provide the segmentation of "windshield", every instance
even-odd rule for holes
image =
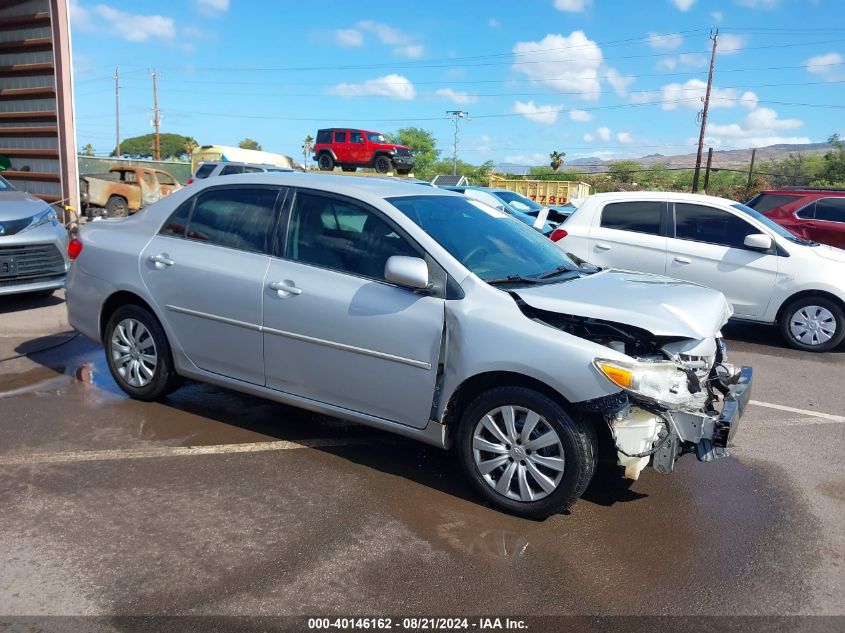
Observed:
[[[529,213],[532,212],[538,212],[543,209],[543,206],[528,198],[520,194],[506,190],[504,191],[496,191],[495,195],[509,204],[515,207],[517,210]]]
[[[8,181],[7,181],[1,177],[0,178],[0,191],[13,191],[14,189]]]
[[[383,135],[379,133],[367,133],[366,136],[369,141],[375,143],[384,143],[385,139]]]
[[[557,271],[578,271],[578,266],[550,241],[525,224],[484,204],[464,197],[419,195],[386,199],[395,207],[420,227],[467,268],[485,281],[500,280],[510,277],[528,278],[531,283],[539,276]]]
[[[731,206],[740,211],[764,224],[767,228],[771,230],[781,237],[797,244],[814,244],[814,242],[800,238],[759,212],[741,203],[736,203]]]

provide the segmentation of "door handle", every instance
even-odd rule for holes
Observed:
[[[154,263],[157,269],[161,269],[174,265],[175,261],[169,258],[168,254],[157,254],[159,255],[154,255],[149,258],[150,262]]]
[[[611,246],[607,244],[603,243],[597,243],[596,242],[595,247],[600,250],[606,251],[611,249]]]
[[[298,295],[302,294],[302,290],[294,285],[293,282],[280,281],[278,282],[272,282],[268,285],[270,289],[277,291],[282,298],[288,295]],[[281,294],[286,293],[288,294]]]
[[[676,256],[675,258],[674,256],[674,261],[677,263],[686,265],[691,263],[690,259],[684,257],[680,257]]]

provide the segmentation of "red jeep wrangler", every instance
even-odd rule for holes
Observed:
[[[342,128],[318,129],[314,151],[314,157],[322,171],[332,171],[335,166],[340,166],[343,171],[355,171],[359,167],[373,167],[377,173],[386,173],[394,169],[398,174],[406,175],[411,172],[415,164],[415,160],[409,148],[405,146],[388,143],[381,133],[358,129]]]

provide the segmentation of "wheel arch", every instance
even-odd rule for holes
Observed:
[[[135,305],[147,310],[158,320],[160,325],[164,328],[158,315],[153,307],[141,297],[133,292],[124,290],[119,290],[110,295],[103,304],[100,313],[98,325],[98,332],[102,341],[106,325],[115,311],[121,307],[128,305]]]
[[[780,323],[784,317],[784,313],[787,307],[797,300],[806,298],[815,297],[823,298],[831,301],[838,305],[841,310],[845,313],[845,301],[841,298],[834,294],[826,291],[814,289],[809,289],[796,292],[785,299],[778,308],[775,321],[776,323]]]

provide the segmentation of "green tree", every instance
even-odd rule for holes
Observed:
[[[833,183],[845,181],[845,141],[841,140],[839,134],[834,134],[828,139],[831,149],[824,154],[824,165],[822,171],[819,175],[821,179]]]
[[[92,144],[88,143],[83,147],[82,151],[82,155],[87,156],[94,156],[95,154],[94,149]]]
[[[185,153],[189,158],[194,150],[198,147],[198,143],[194,139],[190,137],[186,137],[186,140],[183,146]]]
[[[308,163],[313,149],[314,141],[313,137],[309,133],[305,138],[302,145],[304,161],[303,160],[303,165],[306,170],[308,169]]]
[[[551,151],[550,156],[550,166],[556,173],[562,165],[564,161],[563,160],[566,154],[566,152]]]
[[[244,149],[261,151],[262,149],[261,145],[258,142],[251,138],[247,137],[240,141],[238,147]]]
[[[631,160],[621,160],[615,161],[608,167],[609,175],[615,180],[622,183],[630,183],[633,181],[634,175],[641,167],[637,161]]]
[[[165,160],[172,159],[184,159],[186,155],[185,145],[190,141],[197,143],[192,137],[169,133],[162,133],[160,137],[161,158]],[[153,158],[154,133],[140,136],[128,138],[121,141],[121,153],[148,158]],[[113,150],[110,155],[116,156]]]
[[[433,172],[433,166],[440,158],[440,150],[436,149],[436,142],[432,133],[422,128],[410,126],[385,135],[386,139],[390,142],[407,146],[413,151],[415,159],[414,173],[418,178],[427,179],[439,172]],[[439,173],[451,173],[451,167],[449,172],[440,171]]]

